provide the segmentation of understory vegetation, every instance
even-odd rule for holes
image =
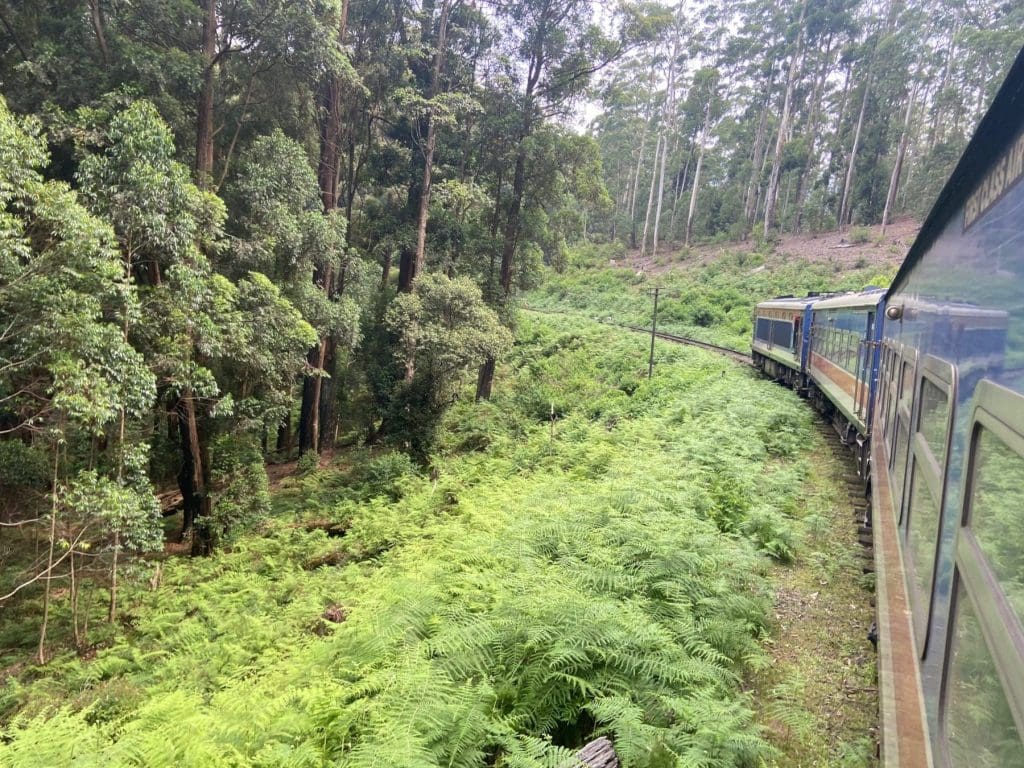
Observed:
[[[767,664],[771,563],[788,563],[803,545],[801,491],[808,469],[809,411],[792,395],[739,366],[702,351],[664,345],[654,381],[646,381],[646,342],[635,334],[528,313],[519,319],[517,340],[499,392],[489,404],[460,398],[446,415],[429,472],[399,454],[357,449],[324,466],[288,477],[273,491],[272,514],[215,557],[139,560],[126,586],[121,623],[86,653],[64,652],[45,666],[19,668],[0,692],[0,764],[12,766],[315,766],[557,765],[595,734],[610,734],[625,766],[755,766],[773,756],[740,683]],[[9,647],[35,631],[31,618],[3,625],[0,646]],[[82,598],[86,611],[103,611],[96,594]]]
[[[602,322],[651,327],[654,287],[659,287],[658,329],[742,351],[749,351],[752,332],[752,312],[756,303],[776,296],[863,289],[867,286],[887,287],[896,273],[893,268],[856,264],[848,268],[839,263],[811,263],[774,254],[769,250],[748,250],[739,244],[707,263],[687,250],[680,252],[672,270],[658,273],[632,270],[626,265],[610,265],[625,254],[617,245],[588,244],[576,247],[562,272],[549,275],[540,287],[526,295],[525,300],[532,309],[577,313]]]

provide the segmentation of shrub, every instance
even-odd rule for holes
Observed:
[[[855,226],[850,229],[847,238],[849,242],[856,245],[868,243],[871,239],[871,232],[867,227],[859,226]]]

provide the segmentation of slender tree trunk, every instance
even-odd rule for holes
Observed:
[[[702,142],[698,152],[698,156],[690,199],[686,226],[685,239],[684,243],[686,247],[690,246],[692,237],[693,225],[696,210],[701,173],[705,150]]]
[[[821,99],[831,60],[832,38],[830,33],[827,42],[821,68],[815,82],[806,134],[808,143],[806,160],[799,176],[795,202],[796,208],[794,230],[798,234],[801,230],[803,215],[803,205],[809,176],[814,162],[817,144]]]
[[[636,202],[641,174],[643,158],[652,109],[652,101],[656,70],[652,67],[650,76],[649,91],[651,95],[644,110],[640,144],[637,158],[637,162],[633,180],[629,206],[631,235],[630,242],[632,248],[636,249],[637,245],[636,236]]]
[[[520,128],[517,138],[517,150],[512,192],[504,233],[500,268],[501,304],[506,305],[511,298],[514,272],[514,258],[518,243],[522,203],[525,190],[526,172],[527,139],[532,135],[535,119],[535,105],[534,100],[536,89],[545,65],[544,39],[540,36],[534,43],[527,74]],[[476,400],[489,399],[492,390],[495,362],[494,358],[488,357],[479,370],[476,394]]]
[[[208,554],[212,546],[212,501],[208,493],[209,468],[207,452],[205,448],[194,394],[191,389],[186,388],[182,393],[177,404],[179,433],[181,442],[182,466],[178,476],[179,485],[183,499],[183,522],[182,537],[191,529],[193,538],[192,554]]]
[[[753,227],[758,206],[758,191],[763,173],[764,160],[766,156],[765,147],[767,132],[767,121],[771,100],[771,93],[774,83],[774,66],[772,66],[767,82],[764,101],[756,133],[752,157],[751,171],[744,200],[744,214],[747,230]]]
[[[74,641],[76,647],[81,647],[83,638],[83,634],[80,630],[79,623],[79,599],[80,587],[76,564],[76,558],[73,549],[69,554],[70,597],[72,616],[72,624]]]
[[[293,445],[292,437],[293,433],[291,427],[291,413],[290,411],[284,415],[286,416],[278,427],[276,445],[276,450],[278,454],[290,455]]]
[[[640,260],[642,261],[646,253],[648,234],[657,178],[657,171],[659,154],[662,144],[662,137],[659,132],[654,155],[654,163],[652,167],[651,181],[645,215],[643,231],[640,249]]]
[[[675,64],[678,53],[678,36],[673,43],[672,57],[669,68],[668,83],[668,98],[666,104],[665,115],[667,128],[665,139],[663,143],[659,179],[659,188],[652,239],[652,259],[657,255],[659,227],[662,210],[665,188],[665,173],[667,157],[669,153],[669,147],[668,137],[674,135],[675,93]]]
[[[670,223],[670,236],[675,243],[676,241],[676,224],[679,201],[686,188],[686,184],[688,180],[689,168],[693,158],[693,149],[691,144],[691,148],[681,173],[676,173],[676,181],[673,186],[673,202]]]
[[[102,64],[107,65],[110,60],[110,54],[105,33],[105,25],[99,0],[89,0],[90,18],[97,41],[97,44],[100,51]]]
[[[771,171],[765,203],[764,233],[767,238],[775,222],[775,213],[779,188],[783,150],[790,137],[790,123],[794,88],[803,55],[804,21],[806,9],[806,0],[802,5],[799,21],[800,29],[790,61],[784,98]]]
[[[905,156],[916,94],[915,90],[911,89],[908,99],[908,103],[903,128],[899,142],[897,154],[891,176],[882,219],[881,234],[884,235],[893,210],[898,189]]]
[[[668,154],[668,142],[666,137],[663,147],[660,168],[659,191],[656,208],[652,238],[652,260],[657,254],[659,229],[659,225],[661,217],[664,194],[665,172],[667,158]]]
[[[522,201],[525,193],[525,180],[526,148],[524,135],[519,142],[513,181],[512,194],[503,239],[502,255],[500,269],[500,284],[503,296],[503,301],[507,301],[511,296],[513,283],[513,271],[514,257],[518,242]]]
[[[212,182],[214,160],[213,136],[214,88],[217,33],[217,0],[205,0],[202,34],[202,79],[197,114],[197,137],[195,167],[195,176],[200,187],[207,189]]]
[[[844,228],[849,222],[851,205],[851,193],[859,144],[868,100],[872,83],[871,75],[869,74],[865,84],[864,92],[855,131],[853,143],[847,167],[842,195],[840,203],[838,222],[837,223],[840,229]]]
[[[475,398],[477,401],[490,399],[491,394],[494,374],[496,361],[491,357],[487,357],[485,361],[479,369],[477,386]]]
[[[299,449],[300,455],[308,451],[317,450],[319,445],[320,425],[320,404],[323,387],[323,375],[310,375],[304,379],[303,397],[300,414],[299,439]],[[307,356],[307,361],[310,366],[318,371],[322,371],[327,356],[327,339],[325,335],[318,345],[310,349]]]
[[[685,233],[685,246],[690,247],[696,208],[701,174],[705,150],[706,140],[709,125],[711,100],[709,98],[705,111],[704,124],[700,134],[698,150],[698,154],[690,200]]]
[[[337,389],[337,355],[338,341],[334,335],[330,334],[322,342],[324,350],[323,370],[327,373],[325,377],[321,377],[318,404],[319,412],[317,422],[316,448],[319,453],[332,450],[334,446],[333,437],[337,423],[336,407]]]
[[[417,233],[417,242],[414,277],[422,273],[425,266],[425,244],[430,202],[433,161],[436,143],[436,122],[433,118],[431,106],[426,118],[428,125],[424,156],[425,160],[418,216]],[[440,78],[446,43],[448,21],[452,0],[443,0],[440,13],[438,35],[432,69],[429,96],[431,100],[436,98],[440,90]]]
[[[50,610],[52,573],[54,565],[54,560],[56,541],[58,506],[59,460],[60,452],[59,446],[55,446],[53,467],[51,479],[51,507],[49,539],[47,566],[44,588],[43,609],[43,616],[40,628],[40,636],[37,654],[38,663],[43,665],[46,661],[45,646]]]
[[[111,569],[111,580],[108,610],[108,622],[113,623],[117,617],[118,562],[120,546],[120,532],[115,532]]]

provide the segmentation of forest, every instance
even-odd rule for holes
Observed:
[[[869,264],[845,271],[783,264],[772,255],[782,234],[839,231],[850,238],[928,210],[1024,40],[1024,5],[1006,0],[736,0],[730,3],[572,0],[0,0],[0,765],[63,765],[79,732],[92,765],[553,764],[597,729],[618,734],[625,764],[752,765],[775,754],[759,733],[740,681],[758,667],[765,624],[763,560],[792,561],[802,542],[789,490],[758,504],[750,479],[762,471],[805,472],[793,445],[774,445],[757,418],[731,436],[755,446],[716,480],[727,460],[678,425],[738,430],[690,390],[714,364],[699,356],[648,385],[625,335],[607,352],[585,316],[635,324],[646,314],[646,270],[661,255],[720,245],[733,250],[715,268],[669,276],[668,325],[743,349],[754,301],[785,289],[852,287],[887,279]],[[611,470],[640,451],[675,452],[705,468],[691,489],[665,484],[647,496]],[[721,374],[790,436],[808,427],[790,402],[776,406],[744,376]],[[596,636],[543,611],[547,593],[619,619]],[[264,720],[248,721],[233,695],[265,699]],[[437,690],[436,707],[400,715],[403,701]],[[549,646],[546,661],[531,655],[535,644],[576,633],[587,642]],[[650,445],[637,435],[655,424],[679,439]],[[335,666],[339,676],[303,691],[312,670]],[[212,737],[170,746],[183,723]],[[717,574],[729,562],[751,562],[751,576]],[[683,514],[697,533],[681,536],[670,516]],[[573,330],[537,309],[578,318]],[[641,273],[606,268],[628,257]],[[533,565],[519,574],[511,547]],[[666,568],[691,574],[669,585]],[[269,600],[287,617],[277,627]]]

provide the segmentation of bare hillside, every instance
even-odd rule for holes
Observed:
[[[783,234],[773,251],[774,260],[801,260],[811,263],[834,263],[846,268],[877,266],[881,269],[899,267],[921,227],[917,219],[905,218],[888,225],[883,236],[881,226],[853,227],[848,230],[817,234]],[[697,246],[687,249],[674,246],[669,250],[661,250],[653,257],[648,253],[642,259],[638,250],[630,251],[621,265],[635,270],[656,273],[688,268],[700,263],[709,264],[724,254],[747,250],[753,251],[758,248],[752,240],[745,243],[733,243]]]

